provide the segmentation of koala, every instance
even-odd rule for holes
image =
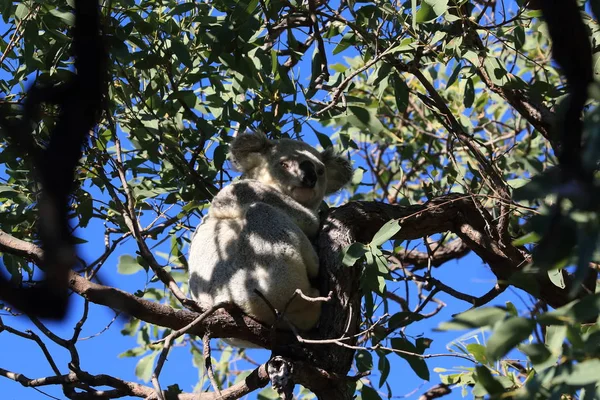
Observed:
[[[262,134],[243,134],[231,142],[230,159],[235,168],[242,172],[241,179],[223,188],[213,200],[207,216],[197,228],[192,240],[189,257],[189,284],[191,296],[205,309],[221,302],[234,303],[246,314],[266,324],[272,325],[276,319],[268,305],[254,292],[257,288],[278,311],[282,312],[298,288],[309,297],[319,296],[319,291],[311,285],[310,280],[318,276],[319,260],[311,242],[318,232],[320,223],[317,211],[325,195],[336,192],[351,179],[352,171],[349,161],[329,150],[320,152],[304,142],[288,139],[270,140]],[[286,317],[298,330],[309,330],[317,324],[322,306],[319,302],[308,302],[297,295],[284,312]]]

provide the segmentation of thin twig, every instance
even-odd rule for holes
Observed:
[[[205,367],[210,381],[214,391],[218,394],[219,398],[221,396],[221,392],[217,382],[215,378],[214,373],[212,366],[211,354],[210,343],[210,334],[207,330],[203,338],[203,354],[205,362]]]
[[[199,324],[205,319],[219,309],[224,307],[229,303],[219,303],[214,305],[209,309],[203,313],[190,323],[182,328],[171,333],[167,338],[158,360],[152,376],[152,381],[157,397],[161,400],[165,400],[158,379],[163,366],[172,345],[173,341],[185,333]]]

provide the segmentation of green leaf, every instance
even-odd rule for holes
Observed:
[[[600,231],[599,230],[598,224],[591,222],[590,223],[580,224],[577,234],[577,250],[578,256],[576,269],[573,278],[571,289],[569,294],[573,299],[582,289],[582,284],[590,272],[589,264],[592,260],[595,251],[597,246]]]
[[[486,57],[484,63],[484,67],[489,77],[493,84],[501,87],[505,85],[509,82],[509,78],[508,73],[500,59],[493,57]]]
[[[446,84],[446,90],[449,88],[456,82],[460,72],[462,69],[462,63],[458,63],[455,67]]]
[[[543,16],[541,9],[536,9],[538,10],[530,10],[523,13],[523,16],[530,18],[539,18]]]
[[[424,354],[425,350],[430,348],[433,341],[432,339],[425,337],[420,337],[416,339],[415,344],[416,349],[419,354]]]
[[[332,54],[334,55],[338,54],[346,49],[352,45],[356,43],[355,32],[351,31],[345,34],[340,41],[337,46],[333,49]]]
[[[196,8],[197,4],[194,2],[185,2],[187,3],[183,3],[175,5],[168,13],[168,15],[182,15],[187,13],[195,8]]]
[[[121,331],[121,334],[125,336],[132,336],[137,332],[141,322],[141,320],[139,319],[131,316],[129,322],[126,323]]]
[[[420,7],[416,15],[416,22],[418,23],[422,23],[431,21],[438,17],[433,8],[428,3],[424,2],[422,2]]]
[[[74,26],[75,21],[75,17],[73,13],[69,12],[62,12],[56,9],[53,9],[49,11],[49,13],[63,21],[66,25],[70,26]]]
[[[135,369],[135,373],[138,378],[146,382],[150,381],[154,368],[154,361],[159,352],[154,352],[141,358],[136,365]]]
[[[19,193],[19,192],[12,187],[8,185],[0,185],[0,198],[12,198]]]
[[[570,317],[576,322],[585,322],[597,317],[600,313],[600,292],[595,294],[586,296],[581,300],[577,301],[573,306],[566,314],[566,315]]]
[[[554,355],[559,355],[562,351],[562,347],[566,337],[567,330],[567,326],[553,326],[555,325],[546,327],[545,343]]]
[[[375,389],[374,389],[366,385],[362,387],[361,392],[361,396],[362,400],[381,400],[381,398]]]
[[[358,350],[355,357],[356,362],[356,366],[359,372],[369,371],[373,369],[373,361],[371,353],[365,350]]]
[[[524,344],[519,346],[519,350],[526,354],[529,358],[534,366],[546,363],[552,355],[548,348],[543,344],[539,343],[535,343],[531,344]],[[551,361],[554,362],[554,360]]]
[[[367,253],[368,247],[361,243],[355,242],[342,251],[342,264],[346,266],[352,266],[361,258]]]
[[[309,84],[307,92],[305,94],[306,98],[309,99],[313,97],[316,92],[315,83],[318,77],[322,76],[324,67],[323,65],[325,56],[321,53],[318,46],[315,46],[311,63],[311,80]]]
[[[406,353],[395,352],[395,354],[401,357],[407,361],[413,370],[420,378],[428,381],[430,378],[430,374],[426,363],[423,358],[415,355],[405,354]],[[392,338],[391,341],[392,348],[406,352],[420,354],[417,348],[411,343],[407,340],[403,338]]]
[[[535,326],[535,322],[529,319],[518,317],[511,317],[495,326],[492,334],[488,340],[486,350],[486,354],[491,361],[495,361],[502,357],[520,343],[529,337]]]
[[[193,68],[193,63],[187,46],[182,43],[178,38],[172,37],[171,40],[171,49],[177,58],[179,62],[180,62],[189,68]]]
[[[228,148],[224,145],[220,145],[215,149],[214,153],[213,160],[215,167],[219,170],[221,170],[227,157],[227,152]]]
[[[482,364],[487,364],[490,362],[487,358],[485,353],[486,349],[483,345],[476,343],[471,343],[466,346],[467,351],[472,354],[476,361]]]
[[[333,142],[332,144],[330,137],[325,134],[317,130],[310,124],[309,125],[309,126],[313,131],[315,134],[320,145],[325,149],[329,148],[333,148]]]
[[[360,167],[359,167],[355,169],[353,173],[352,182],[351,180],[352,185],[357,185],[361,183],[362,182],[365,170],[364,168]]]
[[[497,380],[495,378],[487,367],[483,366],[477,366],[476,369],[477,378],[477,382],[481,384],[490,395],[499,394],[504,392],[504,388],[502,384]]]
[[[3,0],[5,1],[0,1],[0,14],[4,23],[7,24],[9,20],[12,16],[12,1]]]
[[[119,273],[125,275],[129,275],[134,274],[143,269],[141,265],[130,255],[121,255],[118,260],[117,269]]]
[[[158,55],[154,54],[145,54],[144,57],[134,64],[134,67],[143,70],[148,70],[158,66],[161,62],[161,58]]]
[[[378,231],[374,236],[371,241],[371,245],[376,246],[380,246],[388,240],[392,238],[395,234],[399,232],[401,228],[398,220],[393,219],[384,224]]]
[[[135,347],[137,348],[130,349],[120,354],[116,357],[120,358],[133,357],[138,357],[143,354],[147,352],[147,348],[143,347]]]
[[[563,273],[563,269],[552,269],[554,270],[549,270],[547,273],[550,280],[556,287],[563,289],[567,286],[565,282]]]
[[[562,365],[559,370],[560,372],[552,381],[553,384],[558,384],[562,383],[578,387],[598,382],[599,378],[600,364],[600,359],[591,359],[571,365]]]
[[[465,85],[464,98],[464,104],[466,108],[470,108],[473,104],[475,96],[474,86],[473,82],[471,78],[468,78]]]
[[[539,243],[534,249],[533,254],[534,265],[545,269],[560,268],[565,266],[570,256],[573,249],[577,243],[577,225],[572,219],[565,216],[560,216],[556,219],[548,220],[549,224],[547,231]]]
[[[372,108],[367,109],[367,108],[354,105],[355,106],[349,106],[348,109],[353,116],[349,117],[348,120],[351,123],[355,123],[356,125],[366,129],[373,134],[378,134],[384,131],[385,128],[379,119],[377,114],[377,110]]]
[[[515,27],[514,34],[514,39],[515,49],[518,50],[522,49],[526,39],[525,30],[522,26],[518,25]]]
[[[397,109],[400,114],[404,113],[408,106],[409,102],[409,89],[404,79],[401,75],[393,74],[392,79],[393,83],[395,100]]]
[[[533,177],[529,183],[514,190],[513,195],[513,199],[516,201],[533,200],[544,197],[553,192],[557,184],[560,180],[561,174],[559,168],[550,168],[542,173]]]
[[[273,400],[278,399],[280,398],[276,391],[271,388],[272,387],[267,387],[260,392],[257,397],[258,400]]]
[[[527,244],[536,243],[541,239],[541,237],[538,233],[534,232],[530,232],[518,238],[513,240],[512,244],[515,246],[523,246]]]
[[[386,381],[389,375],[391,369],[389,360],[387,359],[387,355],[383,352],[379,352],[377,353],[379,358],[378,363],[378,368],[380,372],[379,388],[381,388]]]
[[[388,276],[389,270],[387,262],[387,260],[383,255],[380,250],[376,247],[373,247],[373,245],[370,245],[369,248],[370,250],[374,255],[375,264],[380,275],[383,276]]]
[[[27,5],[22,2],[18,4],[16,9],[15,14],[16,19],[21,20],[22,20],[28,15],[29,11],[29,9]]]
[[[447,331],[448,330],[456,330],[471,329],[493,325],[497,322],[503,320],[506,316],[506,310],[496,307],[483,308],[473,309],[457,315],[450,321],[440,324],[437,330]]]
[[[421,319],[425,318],[420,314],[407,311],[401,311],[391,316],[388,322],[388,329],[393,330],[403,327],[415,321],[423,320]]]
[[[415,50],[418,46],[419,45],[417,41],[413,38],[409,37],[404,39],[400,41],[400,43],[389,50],[387,52],[388,54],[401,53],[409,53]]]
[[[435,19],[446,12],[448,8],[448,0],[423,0],[420,8],[416,15],[416,23],[422,23],[431,21]]]
[[[518,178],[515,179],[511,179],[507,180],[507,184],[513,188],[515,189],[523,186],[529,182],[530,181],[528,179]]]
[[[504,304],[506,304],[506,308],[510,316],[518,316],[518,312],[516,308],[512,302],[508,301]]]

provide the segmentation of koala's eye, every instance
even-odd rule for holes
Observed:
[[[320,176],[322,176],[325,172],[324,168],[319,168],[317,171],[317,175]]]
[[[280,165],[284,168],[286,169],[290,169],[291,165],[289,161],[280,161]]]

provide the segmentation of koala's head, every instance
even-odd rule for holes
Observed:
[[[352,169],[350,163],[344,158],[335,154],[329,149],[319,152],[311,146],[303,142],[289,139],[269,140],[264,134],[258,133],[240,135],[230,145],[230,158],[236,168],[243,173],[243,178],[254,179],[271,186],[288,195],[306,207],[316,210],[326,194],[333,193],[349,182],[352,176]]]

